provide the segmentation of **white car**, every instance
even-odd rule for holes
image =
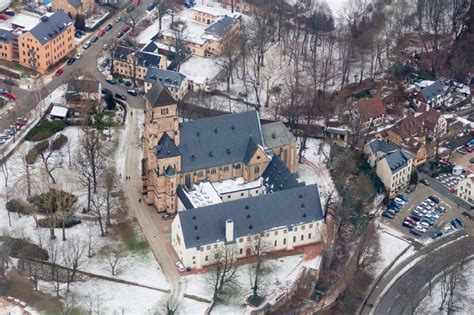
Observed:
[[[77,53],[75,56],[75,59],[78,60],[81,58],[82,58],[82,54],[81,53]]]
[[[423,233],[426,233],[427,229],[425,228],[421,225],[418,225],[414,228]]]
[[[423,202],[427,203],[432,207],[436,204],[430,199],[428,198]]]
[[[402,199],[397,197],[397,198],[394,199],[395,202],[401,205],[404,205],[406,202],[402,200]]]
[[[180,262],[176,262],[176,266],[178,270],[178,271],[182,272],[186,271],[186,269],[184,265],[185,264],[183,264]]]
[[[422,202],[421,204],[422,208],[423,206],[424,208],[429,210],[431,207],[430,205],[425,202]]]
[[[429,223],[422,221],[424,222],[420,222],[419,225],[420,226],[423,228],[428,229],[430,225],[429,224]]]

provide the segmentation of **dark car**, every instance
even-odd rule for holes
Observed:
[[[166,213],[162,215],[162,219],[165,220],[169,220],[173,218],[174,216],[168,213]]]
[[[413,228],[414,226],[411,222],[407,221],[404,221],[402,224],[403,226],[409,228]]]
[[[382,214],[382,216],[390,219],[394,219],[396,217],[390,213],[386,211],[385,210]]]
[[[115,93],[114,97],[125,101],[127,99],[125,95],[117,93]]]
[[[102,94],[106,94],[110,92],[111,94],[111,91],[110,90],[106,88],[102,88],[101,91]]]
[[[410,217],[414,220],[418,222],[419,221],[423,218],[422,217],[416,214],[414,214],[412,213]]]
[[[120,38],[125,34],[121,31],[117,33],[117,38]]]
[[[8,90],[3,88],[0,88],[0,94],[3,95],[8,94]]]
[[[98,36],[94,36],[91,40],[92,43],[94,43],[98,41],[99,39],[99,37]]]
[[[453,227],[457,229],[461,229],[462,227],[462,225],[455,219],[454,219],[450,222]]]
[[[68,65],[72,65],[76,60],[75,58],[70,58],[67,63]]]
[[[110,59],[108,58],[106,58],[102,61],[101,66],[101,67],[105,68],[110,62]]]
[[[152,11],[155,7],[156,6],[152,3],[151,3],[147,5],[147,11]]]
[[[431,238],[434,239],[436,239],[442,236],[444,234],[440,231],[433,231],[431,234]]]
[[[415,228],[411,228],[413,229],[410,229],[410,233],[411,233],[417,236],[422,236],[423,234],[424,233],[419,230]]]
[[[429,196],[428,198],[433,201],[433,202],[438,203],[440,202],[439,198],[435,196]]]
[[[400,209],[398,208],[393,207],[389,207],[385,210],[391,210],[396,212],[397,213],[401,212],[400,211]]]
[[[123,27],[121,31],[123,34],[124,34],[130,30],[130,26],[127,25]]]
[[[113,25],[112,24],[108,24],[104,29],[106,30],[104,31],[110,31],[112,29]]]
[[[3,80],[3,82],[9,85],[13,85],[11,86],[15,85],[15,81],[13,79],[9,79],[7,78]]]
[[[388,209],[385,211],[395,216],[397,215],[397,212],[394,210],[392,209]]]
[[[472,220],[474,220],[474,216],[468,212],[466,211],[465,211],[461,214],[468,218]]]
[[[393,201],[389,204],[389,207],[394,207],[398,209],[400,209],[402,206],[399,204]]]
[[[128,91],[127,89],[127,94],[134,96],[137,96],[138,94],[138,92],[137,91],[133,89],[129,89]]]
[[[83,38],[81,37],[83,36],[81,32],[77,31],[75,33],[75,37],[79,39],[79,38]]]
[[[6,10],[5,13],[6,15],[11,16],[15,16],[15,12],[12,10]]]
[[[118,82],[114,79],[106,79],[106,83],[107,82],[110,84],[114,85]]]

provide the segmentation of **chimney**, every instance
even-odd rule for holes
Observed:
[[[234,238],[234,227],[233,220],[231,219],[227,219],[229,220],[226,220],[225,234],[226,238],[226,242],[233,242]]]

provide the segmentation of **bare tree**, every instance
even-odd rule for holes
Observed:
[[[168,315],[173,315],[178,314],[179,304],[176,304],[172,302],[171,298],[167,297],[167,298],[163,300],[160,304],[160,308],[159,312],[156,312],[155,315],[161,314]]]
[[[80,145],[80,149],[84,151],[85,155],[92,177],[92,181],[93,193],[97,193],[98,179],[103,173],[106,167],[106,153],[104,141],[102,139],[100,133],[96,130],[89,128],[83,129],[83,135],[81,139]]]
[[[5,185],[5,187],[8,187],[9,172],[9,168],[7,165],[6,147],[4,146],[0,148],[0,165],[2,173],[4,177]]]
[[[106,214],[106,201],[104,197],[99,194],[92,197],[91,202],[92,206],[91,210],[91,214],[95,217],[99,226],[101,232],[101,236],[104,237],[107,233],[107,227],[105,222]]]
[[[67,270],[67,275],[66,279],[67,287],[66,292],[69,292],[70,283],[74,281],[78,270],[81,265],[82,265],[86,246],[82,240],[76,237],[70,239],[67,243],[63,244],[62,249],[62,253],[63,263]]]
[[[67,290],[64,295],[62,299],[61,308],[61,314],[64,315],[70,315],[74,314],[74,310],[77,306],[77,302],[75,294]]]
[[[111,225],[111,216],[113,212],[112,200],[112,196],[117,186],[117,181],[115,169],[116,168],[110,167],[105,170],[104,174],[103,187],[103,192],[105,201],[105,205],[106,215],[105,220],[106,224],[105,231],[107,234],[107,227]]]
[[[224,246],[211,251],[211,262],[213,263],[214,267],[212,271],[208,273],[207,281],[209,286],[213,289],[213,301],[221,294],[230,289],[238,287],[237,277],[238,279],[237,269],[238,267],[236,263],[237,255],[236,248],[233,246]]]
[[[30,198],[33,184],[33,180],[35,176],[35,169],[33,163],[29,159],[28,155],[29,151],[26,146],[22,146],[19,151],[17,159],[14,162],[14,166],[13,168],[18,176],[17,182],[24,182],[26,186],[26,195]]]
[[[123,248],[119,247],[115,247],[107,246],[105,249],[105,255],[110,267],[111,272],[112,276],[118,275],[117,274],[117,268],[119,263],[121,259],[125,257],[125,251]]]
[[[251,245],[251,249],[252,255],[256,260],[255,264],[249,268],[249,274],[252,294],[249,300],[253,305],[260,305],[262,299],[261,294],[264,285],[265,279],[263,272],[264,270],[265,256],[269,251],[271,246],[268,241],[259,236],[255,236],[252,240]]]
[[[54,176],[53,175],[53,171],[60,167],[61,166],[61,162],[59,158],[59,153],[57,150],[53,150],[50,145],[48,141],[44,142],[46,144],[44,148],[43,148],[38,152],[42,160],[44,169],[51,180],[53,184],[56,184],[56,180]]]
[[[4,237],[8,235],[8,231],[2,231],[2,235],[4,236],[3,240],[0,244],[0,275],[3,276],[6,274],[6,270],[9,268],[10,260],[11,249],[12,249],[11,245],[10,238]]]
[[[170,27],[173,33],[173,38],[172,45],[175,50],[176,56],[176,62],[177,64],[176,69],[179,73],[181,61],[184,56],[185,49],[185,31],[187,27],[187,24],[183,21],[178,20],[171,23]]]

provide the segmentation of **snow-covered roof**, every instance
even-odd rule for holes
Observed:
[[[51,110],[50,115],[51,116],[57,117],[64,118],[67,116],[68,108],[60,106],[53,106]]]
[[[187,198],[194,208],[198,208],[216,204],[222,203],[222,201],[218,194],[210,182],[201,182],[201,183],[193,185],[191,190],[182,190]]]
[[[191,9],[194,11],[207,14],[214,16],[223,16],[230,12],[229,11],[222,8],[206,6],[197,4]]]
[[[192,56],[180,66],[180,73],[184,74],[190,80],[197,84],[204,84],[208,81],[214,78],[219,72],[219,65],[215,61],[215,59],[196,56]]]
[[[237,177],[239,178],[225,180],[221,182],[213,182],[212,185],[217,193],[222,196],[222,195],[234,192],[253,189],[261,188],[263,184],[262,178],[257,179],[256,181],[248,182],[246,183],[244,177]]]

